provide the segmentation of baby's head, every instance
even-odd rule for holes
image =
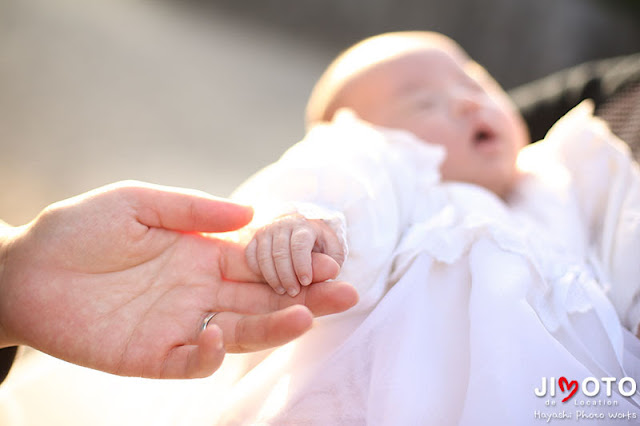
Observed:
[[[351,108],[361,119],[380,126],[408,130],[424,141],[445,146],[448,154],[440,170],[444,180],[469,182],[480,185],[503,197],[507,195],[517,177],[516,160],[519,150],[529,142],[528,132],[522,118],[506,94],[484,69],[471,59],[454,41],[443,35],[429,32],[400,32],[380,35],[365,40],[348,49],[334,60],[316,84],[307,105],[307,126],[330,120],[339,108]]]

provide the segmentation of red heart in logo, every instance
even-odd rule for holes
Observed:
[[[567,397],[565,397],[562,401],[562,402],[566,402],[568,400],[577,392],[578,388],[578,384],[577,380],[572,380],[570,383],[567,378],[563,376],[559,378],[558,383],[560,388],[562,392],[565,392],[565,385],[568,392],[571,388],[573,388]]]

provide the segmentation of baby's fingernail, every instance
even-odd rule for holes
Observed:
[[[295,297],[299,292],[300,291],[296,288],[292,288],[294,287],[290,288],[289,288],[287,292],[291,297]]]
[[[277,294],[281,295],[285,294],[286,290],[281,286],[280,286],[275,289],[276,293],[279,293]]]
[[[300,278],[300,281],[301,285],[306,286],[310,284],[311,282],[311,278],[305,275]]]

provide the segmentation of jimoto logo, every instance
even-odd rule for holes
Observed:
[[[629,398],[636,394],[637,386],[636,381],[631,377],[624,377],[619,379],[614,377],[587,377],[581,380],[561,376],[557,379],[553,377],[542,377],[540,385],[534,389],[534,394],[540,399],[541,405],[533,411],[534,420],[548,423],[552,421],[578,421],[585,420],[602,421],[608,424],[615,420],[629,421],[638,419],[638,414],[633,408],[638,406],[632,401],[626,405],[620,397]]]
[[[616,391],[621,395],[625,397],[629,397],[635,394],[637,389],[636,381],[630,377],[626,377],[619,379],[612,377],[603,377],[599,379],[594,377],[588,377],[582,380],[581,384],[576,380],[570,380],[563,376],[556,381],[555,377],[542,377],[541,386],[534,389],[535,395],[539,397],[554,397],[558,394],[563,397],[562,402],[565,403],[571,399],[580,390],[584,396],[591,397],[601,396],[601,392],[604,392],[607,397],[611,397],[612,393]]]

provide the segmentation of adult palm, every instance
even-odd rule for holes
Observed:
[[[237,229],[251,220],[252,210],[205,194],[138,183],[121,183],[108,186],[50,206],[27,226],[5,230],[0,253],[0,345],[25,344],[70,362],[116,374],[160,378],[186,378],[207,376],[219,368],[226,350],[240,352],[258,350],[286,343],[311,328],[313,316],[343,311],[357,302],[356,290],[344,282],[329,282],[311,285],[295,298],[278,295],[253,274],[245,263],[243,247],[208,233]],[[321,281],[334,277],[339,267],[327,255],[314,258],[314,281]],[[218,322],[201,331],[203,321],[209,312],[222,312]]]

